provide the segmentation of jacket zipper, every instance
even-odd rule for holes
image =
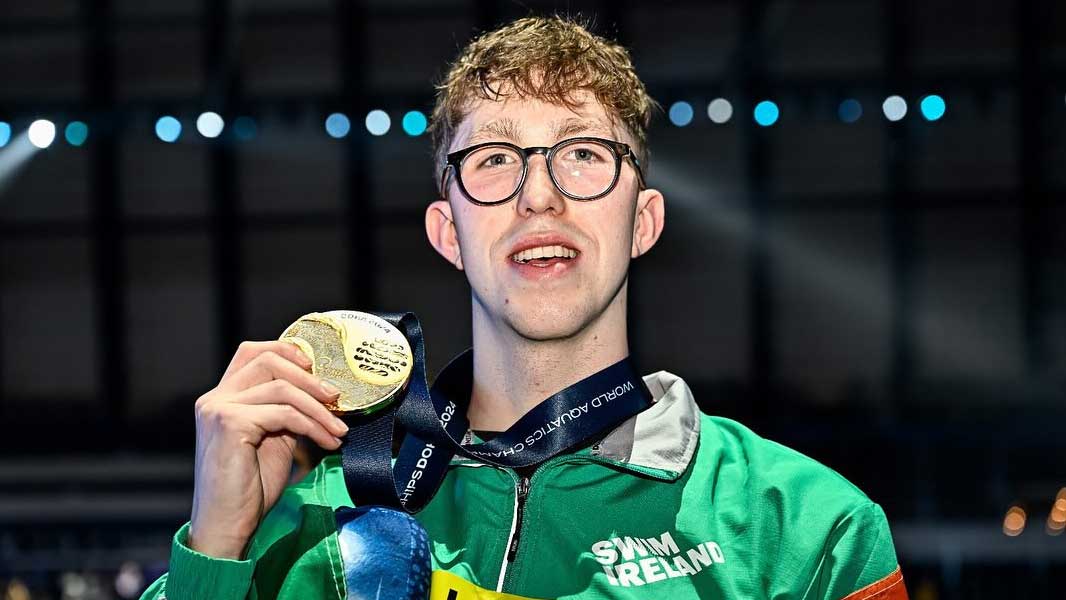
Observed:
[[[515,477],[515,509],[511,531],[507,543],[506,552],[500,569],[496,592],[502,592],[509,566],[514,559],[517,549],[523,517],[525,503],[529,490],[530,480],[525,477],[517,478],[513,472],[511,477]]]
[[[520,539],[524,513],[525,502],[528,495],[530,484],[530,479],[526,477],[522,477],[517,483],[516,494],[516,519],[513,533],[510,542],[507,553],[506,561],[510,563],[514,561],[517,553]]]
[[[515,481],[515,515],[511,534],[507,543],[507,551],[501,566],[496,592],[502,592],[511,578],[509,568],[517,556],[524,516],[525,505],[531,489],[532,482],[540,478],[542,473],[557,465],[570,462],[577,462],[586,457],[581,457],[576,461],[574,456],[566,455],[551,458],[539,466],[530,477],[518,477],[516,473],[508,469],[503,469],[511,474]]]

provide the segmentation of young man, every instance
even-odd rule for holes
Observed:
[[[472,387],[468,415],[473,432],[503,432],[542,400],[628,356],[626,313],[628,264],[654,247],[664,226],[664,197],[645,185],[646,131],[654,106],[623,48],[563,19],[526,18],[479,37],[464,50],[441,85],[432,122],[442,197],[427,208],[426,229],[431,245],[470,280],[473,317]],[[907,597],[882,509],[839,475],[728,420],[701,415],[684,381],[663,371],[645,378],[655,403],[603,437],[518,472],[456,458],[434,499],[417,517],[431,538],[432,567],[485,589],[538,598],[764,598],[896,600]],[[283,492],[296,434],[308,436],[326,449],[336,449],[346,428],[322,407],[335,393],[305,371],[310,361],[288,343],[264,342],[243,344],[218,386],[197,400],[196,490],[191,521],[175,535],[170,573],[150,588],[145,597],[192,598],[345,598],[344,575],[332,518],[334,509],[351,505],[337,456],[328,456],[303,482]]]

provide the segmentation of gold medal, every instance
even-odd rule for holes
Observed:
[[[388,406],[405,388],[412,372],[413,356],[409,342],[397,328],[382,318],[363,312],[344,310],[305,314],[286,329],[279,339],[296,344],[312,360],[312,373],[335,386],[341,393],[335,404],[327,407],[333,412],[341,414],[354,413],[369,413]]]

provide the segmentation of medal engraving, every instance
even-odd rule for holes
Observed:
[[[388,322],[374,315],[355,311],[331,311],[304,315],[285,330],[279,339],[296,344],[312,360],[312,373],[340,389],[342,394],[333,406],[326,406],[334,413],[369,413],[386,406],[404,390],[412,372],[413,356],[409,342],[403,334]]]

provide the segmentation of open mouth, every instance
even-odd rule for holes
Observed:
[[[515,253],[510,257],[515,263],[546,267],[559,262],[564,262],[572,260],[577,257],[578,253],[576,250],[562,245],[545,245],[526,249]]]

